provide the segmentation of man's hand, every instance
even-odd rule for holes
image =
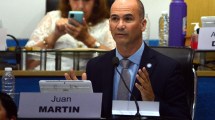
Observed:
[[[77,78],[73,69],[71,69],[69,73],[65,73],[64,75],[66,80],[78,80],[78,78]],[[87,80],[87,75],[88,74],[84,73],[82,75],[82,80]]]
[[[155,96],[151,85],[148,73],[145,68],[144,66],[143,68],[138,70],[138,75],[137,73],[136,77],[139,81],[140,83],[141,84],[135,83],[136,88],[137,87],[141,94],[143,102],[144,101],[154,101]]]

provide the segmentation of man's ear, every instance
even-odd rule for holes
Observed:
[[[143,33],[145,31],[147,22],[146,19],[142,19],[141,24],[141,29]]]

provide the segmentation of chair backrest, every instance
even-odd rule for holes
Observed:
[[[108,4],[109,8],[110,8],[114,1],[115,0],[107,0],[108,2]]]
[[[58,8],[58,4],[59,0],[46,0],[46,13],[53,10],[57,10]]]
[[[194,88],[195,84],[195,80],[193,68],[193,60],[194,52],[191,48],[177,47],[150,47],[153,49],[169,57],[174,59],[179,62],[182,68],[186,84],[187,96],[187,100],[190,107],[191,113],[192,115],[193,113],[193,107],[195,103],[194,104],[195,94],[194,96],[195,91]]]

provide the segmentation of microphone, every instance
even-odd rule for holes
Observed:
[[[14,40],[16,42],[15,53],[16,60],[19,65],[22,64],[21,63],[21,47],[16,37],[10,34],[7,34],[7,36],[12,38],[12,40]],[[19,68],[19,67],[18,65],[18,70]]]
[[[10,34],[7,34],[7,36],[12,38],[16,43],[16,51],[17,49],[20,50],[20,48],[21,48],[19,43],[17,39],[15,39],[17,38]]]
[[[141,116],[139,112],[139,106],[137,101],[135,97],[132,93],[131,91],[126,84],[124,79],[122,75],[117,68],[118,64],[119,66],[119,61],[118,57],[114,57],[112,60],[112,64],[113,64],[117,72],[120,76],[121,80],[122,78],[123,83],[125,86],[127,90],[128,90],[135,102],[136,107],[137,111],[135,115],[138,119],[141,119]]]

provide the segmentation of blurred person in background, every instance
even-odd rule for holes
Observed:
[[[8,94],[1,92],[0,93],[0,120],[16,120],[17,118],[17,107],[13,100]]]
[[[44,49],[54,49],[75,48],[96,48],[108,50],[115,48],[115,43],[113,39],[109,30],[109,20],[108,22],[109,15],[109,11],[106,0],[59,0],[59,9],[54,11],[48,12],[40,22],[37,27],[33,32],[29,40],[26,45],[26,47],[34,47]],[[83,11],[84,13],[83,24],[79,23],[72,18],[68,19],[68,15],[69,11]],[[28,69],[39,69],[40,61],[35,56],[31,56],[28,62]],[[62,60],[62,69],[67,70],[71,68],[71,62],[73,62],[70,57],[64,57]],[[53,56],[48,55],[53,61],[48,61],[46,68],[49,70],[55,70],[55,64]],[[71,24],[68,24],[68,20]],[[85,61],[83,64],[85,67]]]

